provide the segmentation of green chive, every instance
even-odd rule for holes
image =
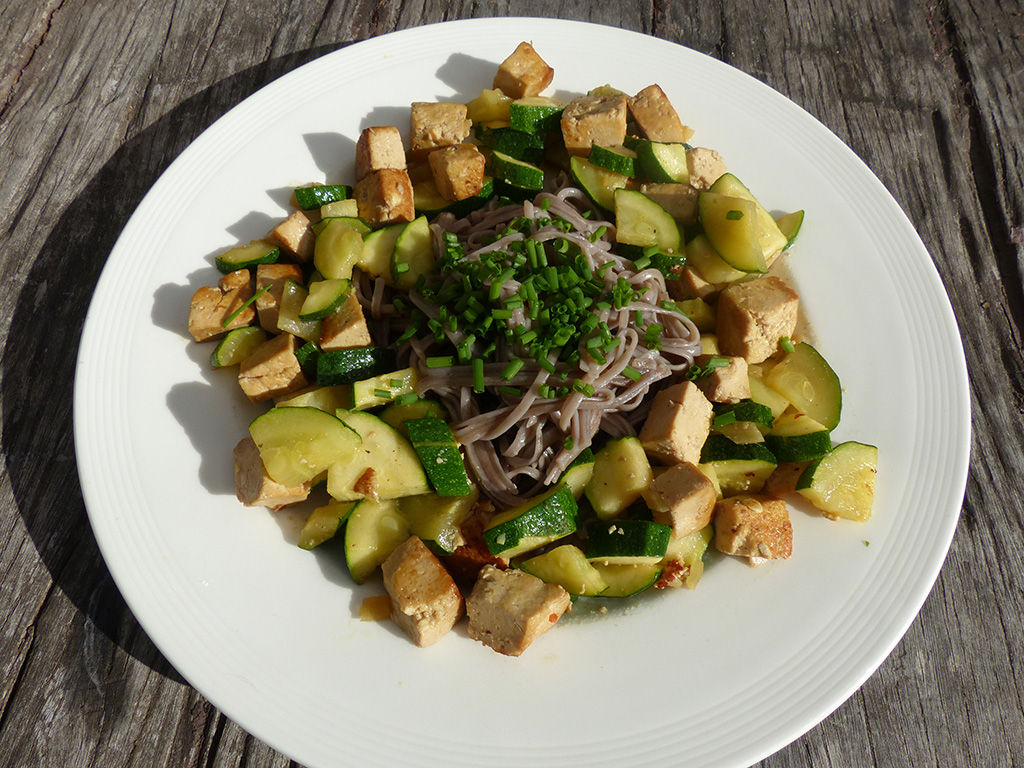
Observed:
[[[441,356],[427,357],[425,361],[427,368],[441,368],[453,366],[455,361],[453,356]]]
[[[381,399],[390,399],[392,394],[390,390],[385,389],[375,388],[373,391],[374,396]]]
[[[226,318],[222,323],[222,327],[226,327],[238,317],[241,313],[261,296],[269,290],[270,286],[268,285],[263,288],[252,296]]]
[[[728,220],[738,220],[742,219],[744,214],[743,211],[736,209],[731,209],[726,213],[725,218]]]
[[[478,394],[485,392],[484,369],[484,362],[482,358],[478,357],[472,360],[473,384],[473,391]]]
[[[525,363],[522,359],[514,358],[509,361],[501,375],[502,379],[509,381],[522,369]]]
[[[406,405],[410,404],[419,400],[419,396],[414,393],[406,393],[398,397],[393,401],[397,405]]]
[[[625,366],[621,373],[629,379],[635,382],[640,380],[642,377],[642,373],[634,368],[630,366]]]
[[[795,351],[795,345],[789,337],[785,336],[780,339],[780,346],[787,354],[791,353]]]
[[[521,397],[523,392],[517,387],[507,386],[503,385],[498,387],[497,390],[500,394],[511,397]]]

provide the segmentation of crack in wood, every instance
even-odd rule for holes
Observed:
[[[6,68],[0,80],[0,120],[1,122],[13,99],[24,73],[29,67],[50,31],[55,14],[63,8],[64,0],[57,0],[56,4],[42,9],[42,19],[36,25],[37,32],[33,40],[23,43],[16,55],[11,57],[15,63]],[[9,86],[4,86],[4,81],[13,75]]]

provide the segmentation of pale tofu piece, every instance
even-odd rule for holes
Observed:
[[[233,329],[251,325],[255,317],[255,311],[251,305],[246,307],[228,325],[224,324],[227,319],[252,297],[251,276],[248,269],[240,269],[221,277],[216,286],[203,286],[196,291],[191,299],[188,323],[189,332],[195,341],[200,342],[219,336]]]
[[[717,502],[714,513],[714,526],[715,530],[714,545],[720,552],[750,558],[752,566],[759,564],[764,560],[790,558],[792,551],[793,531],[785,501],[758,495],[738,495]]]
[[[641,192],[664,208],[674,219],[686,223],[694,223],[697,218],[697,203],[698,191],[689,184],[671,183],[642,183],[640,188]]]
[[[647,454],[658,461],[670,465],[682,462],[699,463],[701,449],[710,432],[712,417],[712,405],[693,382],[686,381],[661,390],[655,397],[648,416],[639,434],[639,438]]]
[[[734,404],[751,397],[747,362],[743,357],[729,356],[727,365],[715,368],[708,374],[694,381],[707,398],[713,403]],[[722,358],[725,356],[707,355],[702,354],[696,357],[694,361],[695,366],[704,367],[712,357]]]
[[[298,343],[297,337],[287,333],[283,333],[268,340],[257,347],[241,362],[238,373],[238,382],[243,391],[252,402],[260,402],[294,392],[309,386],[295,353]]]
[[[321,325],[320,346],[322,350],[327,351],[369,346],[372,340],[361,305],[354,292],[351,292],[338,311],[322,320]]]
[[[517,99],[540,94],[553,80],[554,70],[543,60],[530,43],[524,41],[517,46],[514,52],[501,63],[493,81],[493,88],[498,89],[513,99]]]
[[[468,110],[466,105],[452,102],[414,102],[411,106],[410,118],[411,136],[410,151],[413,156],[421,158],[434,149],[460,144],[468,137],[473,123],[468,118]]]
[[[361,132],[356,144],[355,166],[356,180],[360,180],[372,171],[384,169],[397,169],[401,170],[406,168],[405,148],[398,128],[394,126],[371,126]]]
[[[411,222],[415,217],[415,210],[412,184],[407,170],[389,169],[381,169],[372,172],[356,183],[354,191],[360,217],[373,228],[379,227],[399,222]]]
[[[670,467],[657,475],[642,495],[655,521],[672,526],[673,537],[681,538],[705,527],[710,522],[717,498],[714,483],[694,464],[684,462]]]
[[[622,146],[626,133],[627,97],[623,93],[609,93],[605,95],[584,95],[570,101],[562,112],[561,127],[565,147],[570,154],[588,155],[592,144],[608,147]]]
[[[306,484],[295,486],[286,486],[271,479],[266,471],[257,446],[251,437],[245,437],[235,447],[233,453],[236,496],[240,502],[247,506],[263,506],[275,509],[303,501],[308,497],[310,487]]]
[[[668,98],[659,85],[653,83],[628,100],[629,112],[646,138],[658,142],[688,142],[694,133],[692,129],[682,123],[676,111]]]
[[[457,146],[434,150],[428,157],[434,183],[439,193],[447,200],[454,201],[466,199],[480,193],[483,187],[486,159],[474,144],[461,144]]]
[[[547,583],[536,577],[518,569],[501,570],[491,565],[484,565],[466,602],[466,609],[469,620],[468,630],[471,637],[506,655],[519,656],[540,635],[550,629],[570,606],[570,595],[561,586]]]
[[[761,363],[776,352],[781,338],[792,336],[797,325],[799,302],[798,295],[781,279],[772,274],[754,279],[731,284],[721,292],[717,305],[717,332],[719,348],[725,355],[742,357],[749,363]]]
[[[687,151],[687,162],[689,174],[689,184],[699,191],[705,191],[727,171],[727,167],[723,159],[715,150],[701,147],[695,147]]]
[[[392,620],[421,648],[436,642],[456,624],[463,614],[464,604],[462,595],[452,578],[438,559],[418,537],[412,536],[391,553],[382,565],[384,586],[390,598]]]
[[[278,321],[281,297],[287,280],[292,280],[301,283],[303,277],[301,267],[295,264],[277,263],[256,265],[256,291],[258,295],[255,302],[261,327],[271,333],[278,334]],[[265,292],[259,293],[263,288],[268,288]]]
[[[666,286],[669,293],[675,300],[683,300],[697,298],[704,299],[718,292],[719,286],[708,281],[696,270],[689,266],[684,266],[675,280],[666,280]]]
[[[300,261],[307,262],[313,258],[316,237],[312,227],[312,222],[303,211],[299,210],[292,213],[287,219],[272,230],[270,234],[271,238]]]

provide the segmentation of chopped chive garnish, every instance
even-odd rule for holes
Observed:
[[[642,377],[642,373],[631,366],[627,366],[622,369],[622,374],[634,382],[639,381]]]
[[[427,357],[425,361],[427,368],[441,368],[454,366],[454,356],[439,356]]]
[[[522,395],[520,388],[506,385],[502,385],[497,388],[497,390],[500,394],[511,397],[521,397]]]
[[[525,363],[522,359],[514,358],[509,361],[501,375],[502,379],[507,381],[512,379],[523,367]]]
[[[711,425],[715,428],[720,428],[737,421],[735,411],[727,411],[714,417]]]
[[[390,390],[385,389],[375,388],[373,391],[374,396],[381,399],[390,399],[392,394]]]
[[[789,337],[785,336],[780,339],[780,346],[787,354],[791,353],[795,351],[795,345]]]
[[[405,262],[400,262],[393,265],[393,270],[398,274],[403,274],[409,271],[411,267],[411,265]]]
[[[407,405],[417,401],[420,398],[414,393],[406,393],[398,397],[393,401],[397,405]]]
[[[588,397],[592,397],[595,392],[594,386],[589,383],[578,379],[573,385],[572,389]]]
[[[638,258],[634,261],[634,266],[637,271],[643,270],[650,266],[651,262],[652,261],[650,257],[645,255]]]
[[[402,388],[405,383],[400,379],[393,378],[389,380],[388,384],[391,388],[398,389]]]
[[[731,209],[726,213],[725,218],[728,220],[738,220],[742,219],[744,214],[743,211],[736,209]]]
[[[484,370],[484,362],[482,358],[478,357],[472,360],[473,384],[473,391],[478,394],[483,393],[485,389]]]
[[[237,309],[230,314],[222,323],[222,327],[226,327],[232,322],[248,307],[255,302],[258,298],[269,290],[271,286],[267,285],[259,291],[255,293]]]

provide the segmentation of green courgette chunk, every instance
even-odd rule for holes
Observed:
[[[839,424],[842,407],[842,391],[838,376],[816,349],[803,341],[796,345],[793,352],[789,353],[764,376],[764,383],[790,401],[797,411],[805,414],[828,430],[832,430]]]

